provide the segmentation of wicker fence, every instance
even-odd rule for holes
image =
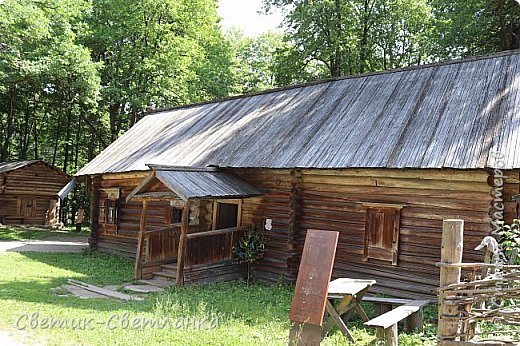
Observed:
[[[441,268],[441,286],[439,290],[439,306],[438,345],[520,345],[520,266],[497,263],[462,263],[462,252],[463,224],[462,220],[445,220],[443,230],[442,261],[438,264]],[[489,259],[494,258],[487,253],[484,258]]]

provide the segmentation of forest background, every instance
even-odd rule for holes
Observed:
[[[150,111],[322,79],[379,71],[520,48],[520,4],[514,0],[264,0],[264,13],[275,10],[283,12],[282,31],[248,37],[238,30],[223,31],[215,0],[0,0],[0,162],[41,158],[72,175]],[[78,187],[68,199],[62,217],[64,223],[70,222],[77,209],[89,205],[83,188]]]

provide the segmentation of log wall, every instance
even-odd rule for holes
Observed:
[[[333,276],[374,279],[378,282],[372,291],[409,297],[434,297],[433,291],[438,285],[439,272],[435,265],[440,259],[440,245],[443,219],[460,218],[465,220],[465,261],[481,261],[481,254],[473,250],[490,231],[492,196],[493,187],[489,184],[491,172],[486,171],[434,170],[403,170],[350,169],[346,170],[319,170],[287,171],[267,171],[239,170],[235,172],[265,192],[263,203],[257,209],[257,219],[273,218],[273,231],[264,233],[270,238],[268,254],[257,270],[260,277],[272,280],[276,275],[292,280],[295,274],[291,269],[296,265],[290,261],[299,258],[288,253],[292,250],[302,251],[306,229],[319,229],[340,231],[340,236]],[[365,262],[363,254],[365,231],[365,209],[362,202],[388,203],[402,204],[398,263],[396,267],[389,262],[370,259]],[[518,192],[519,186],[518,172],[506,172],[509,177],[504,186],[505,216],[506,222],[510,222],[515,214],[515,206],[510,197]],[[291,225],[301,226],[299,230],[291,229]],[[298,207],[298,200],[301,204],[301,211],[293,210]]]
[[[256,269],[257,276],[268,281],[295,281],[306,230],[311,228],[340,231],[340,236],[333,276],[344,277],[377,279],[373,291],[407,297],[434,297],[433,290],[437,287],[439,274],[435,263],[440,260],[440,245],[443,219],[460,218],[465,220],[465,261],[481,261],[481,254],[473,250],[483,237],[490,232],[493,213],[493,186],[492,171],[478,170],[394,170],[372,169],[318,170],[278,170],[236,169],[228,171],[247,181],[264,193],[261,197],[243,199],[242,207],[242,225],[253,224],[268,238],[268,250],[265,257]],[[399,234],[399,253],[396,267],[390,262],[371,259],[364,260],[365,215],[366,210],[362,202],[403,204]],[[124,203],[124,198],[139,184],[146,173],[126,175],[105,175],[99,182],[100,188],[121,187],[121,202],[119,214],[119,236],[98,235],[97,245],[100,250],[114,252],[130,257],[134,257],[141,209],[141,202]],[[505,205],[505,218],[508,223],[516,214],[516,206],[511,200],[511,195],[519,193],[519,171],[509,171],[503,190]],[[147,217],[147,229],[165,227],[163,210],[167,202],[152,202]],[[210,227],[212,203],[200,204],[200,227]],[[262,229],[266,218],[272,219],[272,231]],[[160,191],[165,188],[158,183],[152,190]]]

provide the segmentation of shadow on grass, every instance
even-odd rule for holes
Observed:
[[[72,229],[63,229],[63,230],[51,228],[44,228],[32,226],[7,226],[3,225],[5,226],[0,226],[0,241],[5,240],[34,240],[55,239],[73,237],[87,236],[91,233],[87,230],[89,229],[84,229],[80,232],[76,232]]]
[[[68,279],[72,278],[96,285],[101,286],[112,284],[119,284],[132,281],[133,263],[128,260],[114,256],[86,252],[80,253],[40,253],[34,252],[12,253],[0,256],[0,261],[4,262],[0,268],[11,267],[12,270],[0,278],[0,300],[5,299],[16,300],[23,306],[23,302],[32,303],[58,305],[71,308],[92,309],[103,311],[121,310],[132,311],[148,311],[154,303],[149,301],[139,302],[127,302],[113,298],[103,299],[82,299],[72,296],[60,296],[51,290],[66,284]]]

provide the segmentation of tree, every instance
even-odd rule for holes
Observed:
[[[97,78],[97,66],[91,62],[89,52],[77,43],[77,37],[84,30],[83,17],[90,9],[88,2],[79,0],[51,1],[44,2],[29,0],[14,1],[8,0],[0,5],[0,28],[3,34],[1,38],[0,82],[0,129],[3,135],[0,158],[1,161],[14,157],[24,159],[47,154],[47,150],[41,150],[40,144],[48,139],[50,134],[42,131],[56,124],[61,125],[59,116],[50,117],[49,114],[57,115],[63,113],[64,103],[54,96],[68,93],[69,98],[65,103],[72,118],[72,108],[76,108],[88,101],[88,106],[94,108],[99,87],[99,78]],[[52,157],[56,159],[58,147],[56,144]],[[53,137],[59,138],[63,135],[59,130]]]
[[[277,52],[285,47],[285,43],[283,40],[283,34],[271,32],[254,37],[246,37],[241,31],[235,30],[231,30],[226,34],[226,39],[231,47],[233,59],[234,94],[239,94],[250,93],[273,88],[277,86],[277,69],[278,63],[277,56]]]
[[[515,0],[471,0],[461,1],[433,0],[432,2],[435,25],[431,37],[434,44],[433,51],[438,58],[444,59],[465,56],[475,56],[500,51],[520,48],[520,4]]]
[[[150,108],[162,108],[227,95],[230,62],[218,24],[218,17],[216,11],[216,1],[190,0],[132,0],[124,2],[116,0],[95,0],[93,13],[88,22],[93,33],[84,41],[92,49],[94,60],[102,63],[101,77],[103,86],[102,93],[102,104],[106,109],[109,117],[111,140],[115,140],[120,134],[131,126]]]
[[[302,79],[317,79],[325,77],[336,77],[390,68],[407,66],[428,60],[428,53],[426,49],[427,35],[431,27],[431,9],[426,0],[407,1],[403,0],[358,0],[354,1],[334,0],[306,1],[300,0],[264,0],[266,11],[270,10],[273,6],[283,8],[287,13],[284,23],[286,30],[286,41],[292,47],[281,53],[281,60],[290,68],[280,75],[284,82]]]

